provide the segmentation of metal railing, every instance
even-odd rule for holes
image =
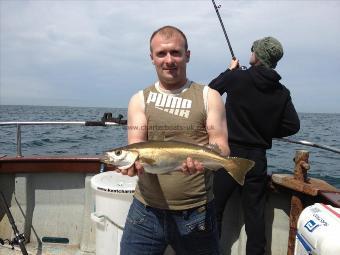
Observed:
[[[122,124],[115,122],[107,121],[109,122],[97,121],[29,121],[25,122],[0,122],[0,126],[16,126],[16,156],[18,157],[22,157],[21,136],[21,126],[34,125],[71,125],[92,126],[115,126],[122,125]]]
[[[0,122],[0,126],[16,126],[17,130],[16,131],[16,145],[17,157],[22,157],[21,140],[21,126],[28,125],[72,125],[95,126],[111,126],[126,125],[126,120],[122,120],[120,118],[116,120],[119,122],[107,121],[41,121],[19,122]],[[299,144],[307,146],[314,147],[334,152],[340,154],[340,149],[326,145],[318,144],[311,142],[303,140],[299,141],[286,138],[275,138],[273,139],[281,142],[285,142]]]

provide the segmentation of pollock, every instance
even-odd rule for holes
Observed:
[[[223,167],[239,184],[243,185],[246,173],[254,166],[254,162],[250,160],[236,157],[225,157],[220,155],[218,151],[212,148],[188,143],[169,141],[148,141],[146,142],[135,143],[126,146],[114,149],[105,153],[101,160],[103,163],[112,165],[120,169],[126,169],[131,167],[137,159],[142,164],[145,172],[155,174],[165,174],[174,171],[180,170],[182,163],[189,157],[202,163],[205,169],[215,171]]]

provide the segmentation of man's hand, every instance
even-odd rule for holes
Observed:
[[[230,69],[228,70],[233,70],[239,68],[239,60],[235,58],[236,59],[232,59],[230,63],[228,68]]]
[[[131,177],[137,175],[139,176],[140,175],[144,172],[144,169],[141,163],[137,160],[130,168],[125,169],[121,169],[117,168],[116,171],[117,172],[122,174],[123,175],[127,175]]]
[[[188,174],[186,175],[194,174],[198,172],[200,172],[204,171],[204,167],[202,163],[196,160],[194,160],[190,157],[188,157],[187,160],[182,163],[182,169],[183,173]]]

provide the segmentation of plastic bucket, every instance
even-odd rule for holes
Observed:
[[[133,198],[133,195],[138,177],[131,177],[122,175],[122,174],[110,171],[98,174],[92,177],[91,182],[91,186],[95,193],[95,211],[91,214],[91,218],[96,224],[96,255],[105,255],[110,254],[115,255],[120,255],[120,242],[127,214]]]

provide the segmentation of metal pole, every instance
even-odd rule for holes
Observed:
[[[16,136],[17,140],[16,138],[17,142],[17,157],[22,157],[21,144],[21,125],[19,124],[17,124],[17,132]]]
[[[33,121],[21,122],[17,122],[13,121],[15,122],[0,122],[0,126],[13,125],[88,125],[88,123],[94,124],[91,126],[118,126],[122,124],[114,122],[107,121],[109,122],[93,121]]]
[[[229,49],[233,60],[237,59],[236,58],[234,54],[233,50],[226,31],[222,20],[219,12],[218,9],[220,6],[219,7],[216,5],[214,0],[212,0],[212,2],[213,4],[217,15],[223,31],[228,44]]]
[[[285,142],[299,144],[314,147],[330,151],[340,154],[340,149],[333,147],[325,145],[318,144],[311,142],[303,140],[299,141],[285,138],[274,138],[274,140],[281,141]]]

